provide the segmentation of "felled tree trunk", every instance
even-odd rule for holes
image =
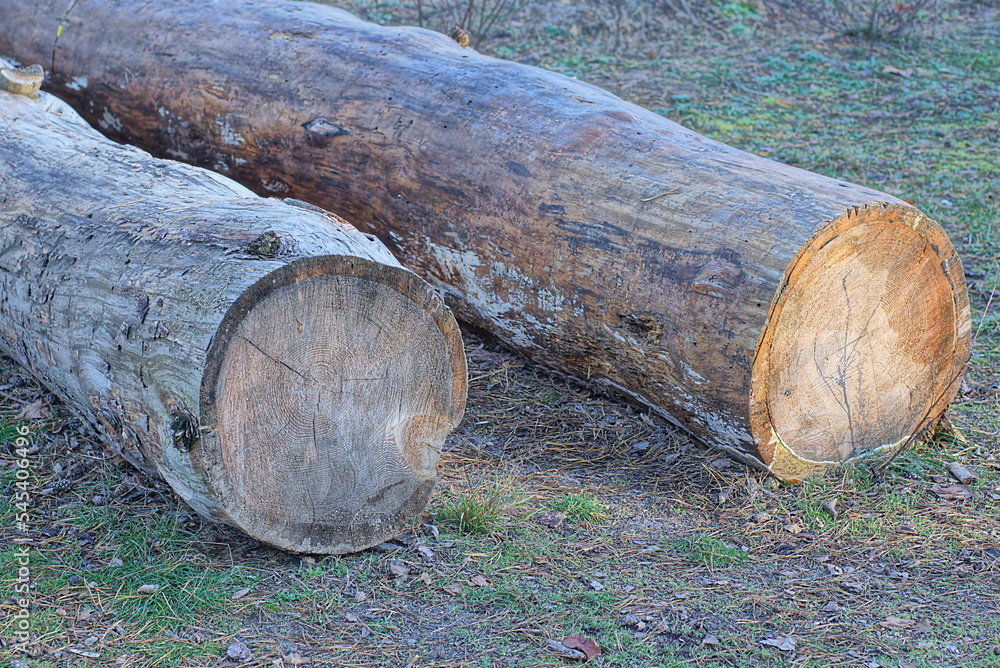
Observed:
[[[166,479],[180,496],[202,515],[231,525],[266,543],[290,550],[323,553],[352,552],[385,540],[425,507],[435,481],[435,468],[443,438],[460,421],[465,399],[465,365],[460,335],[452,315],[430,286],[400,265],[380,243],[312,205],[263,199],[226,178],[202,169],[154,158],[137,149],[114,144],[89,127],[73,110],[44,92],[39,99],[0,92],[0,349],[29,369],[133,463]]]
[[[551,72],[485,57],[425,29],[375,27],[338,10],[299,2],[156,0],[126,10],[114,0],[78,0],[68,12],[64,2],[0,0],[4,15],[0,45],[23,58],[52,60],[52,87],[112,136],[228,174],[255,190],[299,197],[341,213],[386,242],[402,261],[445,291],[456,313],[541,363],[618,391],[657,409],[702,440],[786,479],[796,479],[815,466],[898,445],[942,413],[956,392],[969,351],[969,310],[961,264],[942,229],[915,209],[888,195],[772,162],[712,141],[598,89]]]

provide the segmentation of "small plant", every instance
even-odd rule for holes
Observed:
[[[506,25],[526,4],[527,0],[417,0],[418,25],[433,27],[447,34],[457,26],[468,33],[472,47],[479,48],[503,33]]]
[[[593,524],[604,518],[607,513],[607,508],[591,495],[584,493],[568,493],[552,501],[548,505],[549,509],[565,514],[570,521],[585,524]]]
[[[438,521],[444,525],[453,527],[461,533],[493,533],[503,528],[505,511],[519,503],[517,495],[505,481],[497,480],[484,489],[459,494],[442,502],[437,512]]]
[[[819,17],[848,36],[861,38],[869,41],[896,40],[904,37],[915,30],[921,22],[933,13],[937,0],[912,0],[908,2],[898,2],[891,0],[855,0],[837,1],[823,0],[819,5]]]
[[[739,548],[719,539],[705,535],[701,535],[694,538],[677,541],[674,545],[684,556],[694,562],[702,564],[710,568],[731,566],[732,564],[747,562],[748,554]]]

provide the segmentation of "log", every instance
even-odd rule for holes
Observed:
[[[400,265],[381,243],[310,204],[261,198],[230,180],[203,169],[155,158],[138,149],[115,144],[89,127],[70,107],[43,92],[38,99],[0,92],[0,350],[30,370],[130,462],[167,480],[180,497],[206,518],[231,525],[272,546],[301,552],[340,553],[359,550],[390,538],[425,507],[435,482],[435,467],[445,435],[461,420],[466,390],[465,362],[459,331],[451,313],[430,286]]]
[[[763,159],[710,140],[595,87],[543,70],[486,57],[426,29],[373,26],[337,9],[302,2],[153,0],[125,11],[115,0],[78,0],[67,12],[64,2],[1,0],[0,46],[23,59],[55,63],[50,87],[113,137],[225,173],[257,191],[301,198],[340,213],[383,240],[401,260],[443,291],[456,314],[538,362],[642,402],[709,444],[791,481],[818,467],[901,445],[941,415],[954,396],[969,353],[970,315],[961,262],[941,227],[911,206],[889,195]]]

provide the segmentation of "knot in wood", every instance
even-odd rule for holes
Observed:
[[[198,424],[196,419],[185,409],[174,405],[170,410],[170,414],[171,418],[169,426],[172,442],[177,449],[182,452],[189,452],[193,446],[198,440]]]
[[[247,244],[246,251],[248,254],[260,257],[272,257],[277,255],[281,247],[281,237],[273,231],[269,231],[262,234]]]

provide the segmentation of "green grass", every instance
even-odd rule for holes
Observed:
[[[564,513],[569,521],[586,525],[591,525],[597,523],[606,518],[608,509],[601,501],[591,494],[583,493],[568,493],[550,501],[547,505],[548,510]]]
[[[497,479],[487,485],[446,497],[439,504],[436,509],[437,521],[446,527],[453,528],[460,533],[469,534],[481,533],[488,534],[499,531],[505,526],[507,513],[520,503],[517,492],[508,481]]]

